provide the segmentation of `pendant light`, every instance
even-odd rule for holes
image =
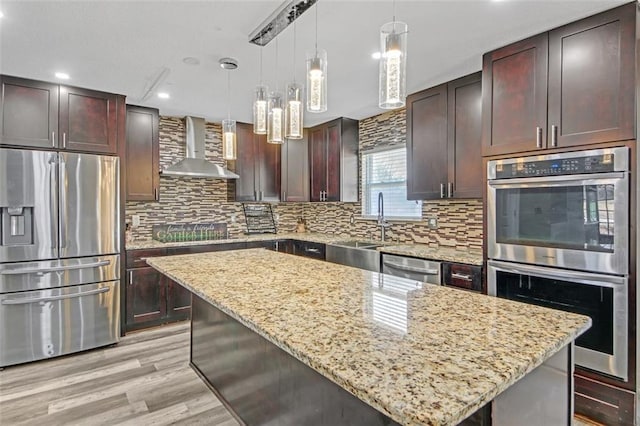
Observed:
[[[254,103],[253,108],[253,132],[256,134],[267,134],[267,105],[268,87],[263,84],[263,47],[261,44],[260,49],[260,80],[258,86],[256,86]]]
[[[307,54],[307,74],[306,78],[307,94],[307,112],[318,113],[327,111],[327,54],[325,50],[318,50],[317,44],[318,14],[318,2],[315,6],[316,17],[315,48],[313,53]]]
[[[383,25],[380,30],[381,56],[379,66],[379,107],[385,109],[393,109],[405,106],[406,90],[406,73],[407,39],[408,27],[406,23],[396,21],[395,12],[395,0],[393,2],[393,21]]]
[[[296,83],[295,73],[296,55],[296,24],[294,20],[293,29],[293,82],[287,85],[286,94],[285,127],[285,137],[289,139],[303,139],[303,116],[302,87]]]
[[[278,90],[278,40],[276,37],[275,42],[275,48],[276,80],[275,91],[271,92],[268,97],[267,112],[267,142],[274,144],[283,144],[285,136],[284,127],[285,122],[283,100],[283,96]]]
[[[223,150],[222,155],[224,160],[235,160],[237,156],[236,147],[236,121],[230,119],[230,110],[231,98],[230,93],[231,89],[230,80],[230,71],[236,69],[238,65],[236,60],[232,58],[222,58],[219,62],[220,66],[227,71],[227,92],[228,97],[227,102],[228,111],[227,119],[222,120],[222,146]]]

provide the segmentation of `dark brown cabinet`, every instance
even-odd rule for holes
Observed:
[[[59,86],[55,84],[28,80],[7,76],[0,76],[2,97],[0,105],[0,144],[44,148],[57,148],[58,122],[58,108]]]
[[[127,258],[125,284],[126,288],[125,331],[131,331],[165,323],[189,319],[190,313],[191,293],[183,287],[147,265],[143,258],[172,254],[166,249],[152,249],[150,250],[132,250],[127,252]]]
[[[309,174],[308,133],[305,129],[303,140],[288,140],[282,145],[281,152],[282,167],[281,170],[281,201],[300,202],[309,201],[309,189],[310,183]]]
[[[476,73],[408,96],[407,101],[407,199],[422,200],[446,198],[482,198],[481,128],[482,122],[481,100],[482,94],[480,73]]]
[[[481,292],[483,291],[482,278],[482,268],[483,267],[465,264],[444,262],[442,266],[442,282],[444,286],[450,286],[472,291]]]
[[[235,163],[235,171],[240,177],[235,180],[235,201],[280,201],[281,153],[279,144],[270,144],[266,142],[266,135],[254,135],[252,124],[237,123],[237,159]]]
[[[118,129],[125,124],[118,122],[123,119],[124,96],[7,76],[2,76],[2,99],[0,103],[0,144],[44,148],[54,148],[115,155],[118,151]]]
[[[126,313],[127,330],[138,328],[142,325],[149,323],[157,323],[166,317],[166,285],[162,285],[162,275],[153,268],[149,267],[131,269],[127,270]]]
[[[485,112],[483,123],[483,155],[487,156],[631,139],[635,138],[635,34],[636,4],[628,4],[510,45],[483,55],[483,108]]]
[[[340,118],[311,128],[308,130],[309,143],[310,191],[310,201],[333,201],[358,202],[358,121],[346,118]]]
[[[158,200],[159,194],[159,113],[158,109],[127,105],[126,116],[126,201],[149,201]]]

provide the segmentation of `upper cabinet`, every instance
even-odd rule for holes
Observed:
[[[159,194],[159,113],[157,109],[128,105],[126,105],[126,201],[151,201],[158,200]]]
[[[253,133],[253,125],[244,123],[237,123],[237,159],[235,163],[235,172],[240,176],[235,181],[235,201],[257,201],[274,202],[280,200],[281,147],[277,144],[270,144],[266,142],[266,135],[257,135]]]
[[[485,54],[483,60],[483,155],[488,156],[605,142],[635,139],[635,27],[636,5],[631,3]]]
[[[117,95],[7,76],[0,76],[2,87],[2,98],[0,104],[0,144],[27,147],[52,148],[108,154],[116,154],[118,150],[118,137],[119,121],[123,120],[124,97]]]
[[[310,201],[331,201],[354,202],[358,201],[358,121],[346,118],[340,118],[308,129],[309,145],[310,189]]]
[[[281,172],[281,201],[300,202],[309,201],[309,188],[310,184],[309,175],[308,132],[305,129],[303,139],[299,140],[286,140],[281,149],[281,159],[282,163]]]
[[[477,73],[407,96],[407,199],[422,200],[448,198],[482,198],[481,126],[482,106],[481,73]]]

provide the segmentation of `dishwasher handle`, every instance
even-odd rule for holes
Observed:
[[[438,275],[440,271],[437,269],[425,269],[402,264],[394,262],[388,260],[384,260],[383,264],[392,268],[404,271],[409,272],[419,273],[425,275]]]

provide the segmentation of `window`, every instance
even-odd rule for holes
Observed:
[[[362,153],[362,217],[377,217],[378,209],[378,194],[382,191],[384,200],[384,213],[386,218],[405,219],[422,219],[422,201],[407,200],[406,169],[406,147],[402,145],[381,150],[366,151]]]

